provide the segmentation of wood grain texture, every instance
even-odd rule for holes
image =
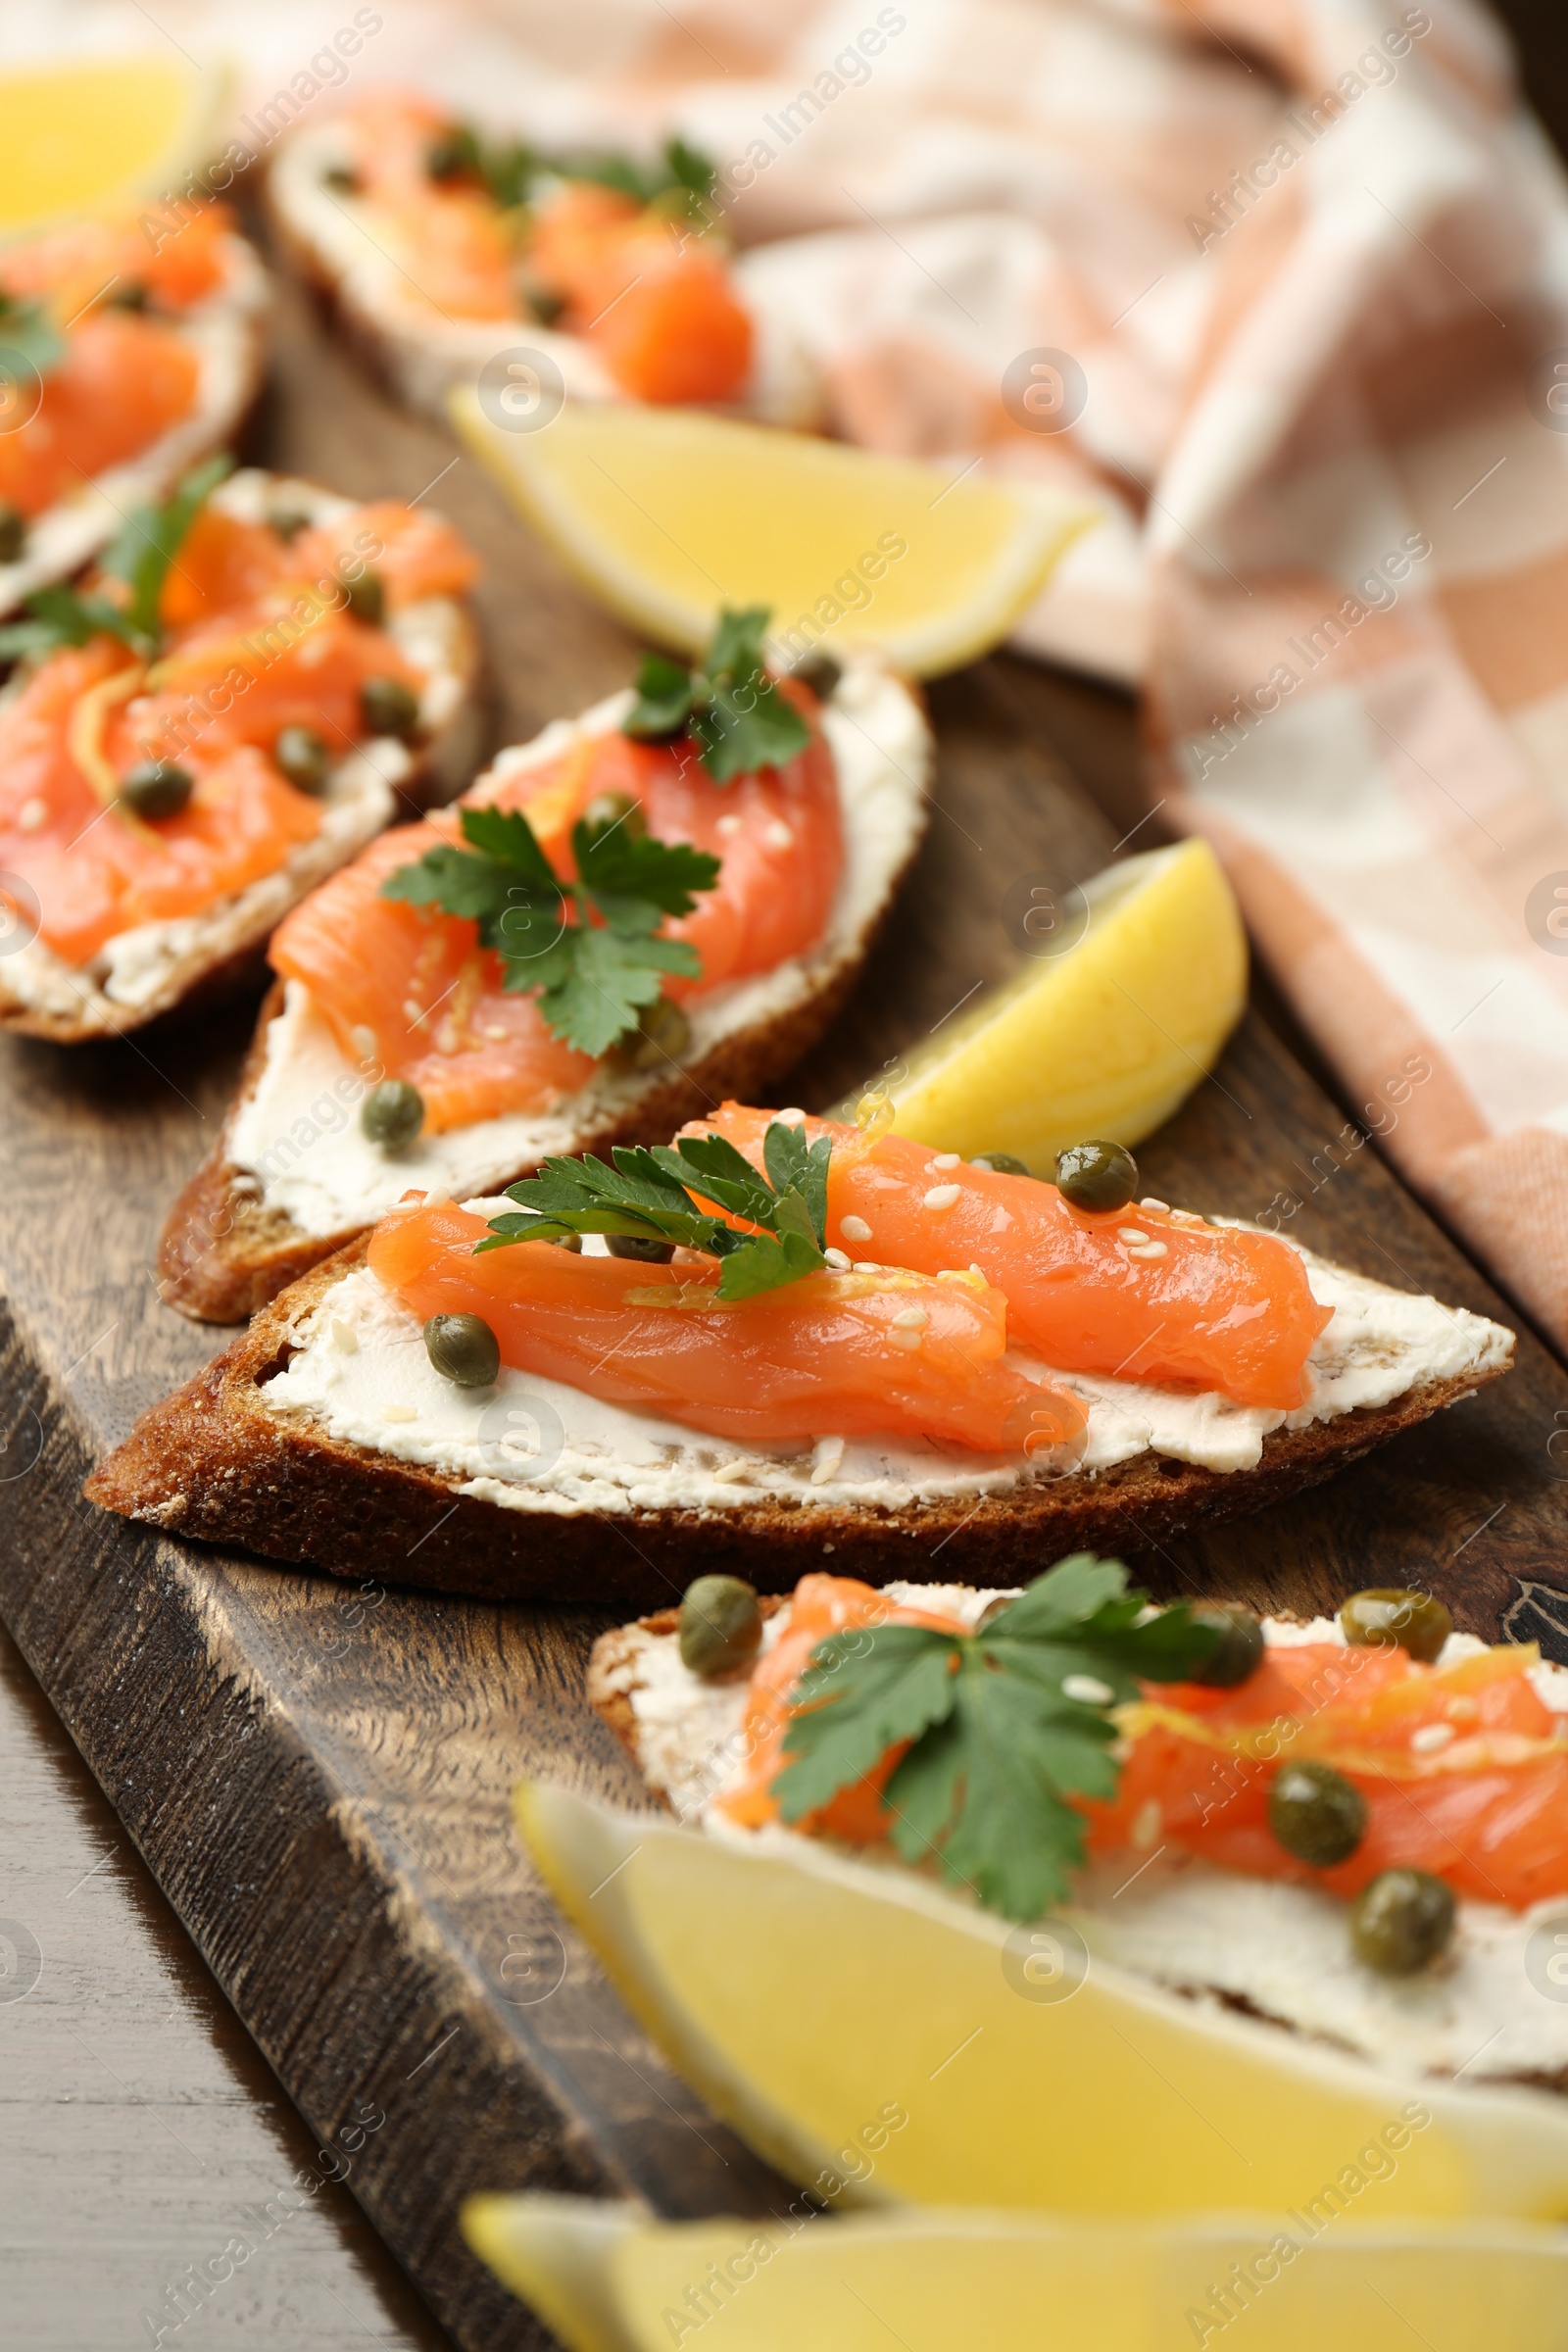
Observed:
[[[583,1701],[584,1661],[608,1615],[439,1598],[281,1571],[130,1528],[81,1503],[80,1480],[153,1399],[202,1367],[216,1342],[160,1302],[153,1260],[160,1218],[218,1132],[254,1007],[72,1054],[0,1040],[3,1327],[0,1611],[174,1907],[323,2147],[366,2101],[386,2111],[350,2180],[364,2207],[460,2345],[506,2352],[546,2340],[461,2248],[454,2214],[466,2190],[523,2184],[644,2195],[664,2214],[762,2210],[786,2192],[674,2078],[630,2021],[573,1933],[560,1922],[511,1835],[506,1799],[518,1776],[539,1772],[644,1804],[629,1768]],[[1160,1592],[1202,1591],[1312,1608],[1367,1581],[1429,1583],[1474,1631],[1537,1636],[1567,1659],[1568,1377],[1527,1333],[1509,1379],[1292,1504],[1143,1553],[1136,1566]],[[1058,730],[1107,778],[1132,774],[1132,719],[1125,707],[995,661],[936,691],[941,759],[932,834],[872,968],[834,1033],[790,1084],[794,1101],[824,1105],[927,1031],[1012,959],[1001,904],[1022,873],[1070,884],[1101,866],[1123,830],[1076,788],[1050,746]],[[625,678],[629,642],[584,604],[440,433],[397,414],[287,305],[260,454],[360,495],[426,492],[476,540],[490,567],[479,594],[503,703],[496,740],[520,738]],[[1289,1232],[1359,1270],[1519,1322],[1416,1204],[1256,1019],[1143,1159],[1150,1188],[1168,1200],[1252,1215],[1289,1193]]]

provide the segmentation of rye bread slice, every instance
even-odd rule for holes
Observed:
[[[440,804],[460,789],[479,762],[487,721],[481,704],[482,646],[471,612],[459,598],[438,598],[416,607],[421,637],[440,641],[437,680],[451,708],[442,722],[411,746],[413,765],[392,784],[362,762],[353,793],[330,803],[322,832],[297,849],[281,870],[259,879],[196,919],[196,928],[182,938],[183,921],[164,927],[177,940],[151,988],[130,1003],[110,995],[98,977],[66,964],[37,940],[0,964],[0,1029],[69,1045],[127,1034],[176,1008],[221,996],[261,978],[265,944],[284,913],[326,876],[354,857],[408,804],[416,809]],[[314,482],[248,469],[219,488],[213,503],[252,502],[261,482],[277,500],[324,516],[350,503]]]
[[[609,1099],[594,1087],[559,1112],[570,1129],[569,1140],[553,1150],[603,1154],[614,1145],[658,1145],[724,1100],[762,1101],[825,1033],[857,983],[923,841],[927,813],[921,774],[901,775],[897,779],[900,826],[891,858],[879,869],[876,851],[864,853],[874,887],[852,929],[836,930],[801,958],[801,988],[777,1009],[723,1032],[690,1057],[616,1087]],[[236,1097],[211,1152],[176,1199],[164,1228],[159,1252],[160,1295],[194,1320],[234,1324],[252,1315],[312,1266],[345,1247],[366,1226],[351,1223],[328,1235],[311,1235],[283,1207],[268,1201],[254,1175],[236,1162],[233,1141],[238,1120],[264,1080],[270,1025],[283,1009],[284,992],[280,982],[265,1001]],[[858,856],[856,836],[876,837],[880,819],[846,805],[846,830],[852,857]],[[539,1164],[535,1154],[498,1171],[484,1189],[497,1192]],[[412,1186],[427,1181],[415,1169],[406,1179]]]
[[[504,1507],[463,1491],[464,1479],[337,1440],[306,1413],[273,1414],[263,1399],[264,1384],[287,1364],[303,1322],[367,1256],[362,1237],[284,1291],[206,1371],[141,1417],[124,1443],[90,1476],[84,1493],[102,1507],[180,1533],[352,1576],[479,1596],[651,1607],[674,1601],[696,1574],[720,1570],[778,1587],[831,1558],[833,1571],[877,1583],[893,1580],[1005,1586],[1027,1582],[1047,1560],[1079,1547],[1137,1551],[1201,1521],[1255,1510],[1312,1484],[1495,1377],[1503,1363],[1418,1385],[1386,1405],[1265,1436],[1257,1468],[1224,1474],[1147,1452],[1098,1473],[1083,1472],[975,1501],[967,1495],[911,1501],[899,1509],[797,1504],[768,1495],[717,1509],[634,1507],[622,1512]]]

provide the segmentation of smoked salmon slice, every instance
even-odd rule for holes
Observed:
[[[378,1058],[388,1074],[417,1086],[431,1133],[505,1113],[546,1108],[586,1083],[595,1062],[553,1037],[530,995],[506,991],[501,957],[480,948],[474,922],[379,896],[382,882],[440,841],[459,840],[459,817],[452,810],[383,836],[287,916],[271,942],[273,969],[305,984],[348,1055]],[[703,958],[700,979],[670,978],[666,993],[679,999],[774,968],[820,939],[838,891],[844,860],[842,817],[833,755],[814,720],[817,705],[806,689],[786,679],[779,687],[812,722],[812,742],[784,766],[760,769],[720,787],[688,752],[612,733],[581,738],[560,758],[482,780],[460,805],[524,809],[558,873],[571,873],[571,827],[591,799],[620,792],[641,807],[650,835],[710,851],[720,858],[719,878],[691,914],[665,923],[664,934],[689,941]]]
[[[1008,1297],[1011,1342],[1058,1369],[1218,1391],[1243,1405],[1288,1410],[1306,1402],[1305,1366],[1312,1345],[1333,1314],[1313,1298],[1303,1262],[1289,1246],[1270,1236],[1182,1219],[1161,1208],[1089,1214],[1072,1206],[1053,1184],[965,1165],[904,1138],[808,1118],[806,1132],[835,1139],[828,1183],[828,1239],[854,1258],[926,1270],[974,1265]],[[762,1139],[773,1113],[726,1102],[712,1119],[693,1123],[685,1133],[719,1132],[760,1167]]]
[[[397,1211],[376,1229],[368,1251],[372,1272],[423,1321],[436,1314],[477,1314],[493,1329],[506,1365],[564,1383],[608,1401],[650,1409],[713,1435],[759,1445],[839,1436],[887,1434],[988,1452],[1016,1450],[1049,1413],[1064,1441],[1084,1426],[1076,1400],[1024,1379],[1005,1363],[1006,1308],[1001,1296],[971,1279],[817,1274],[739,1301],[716,1300],[717,1263],[650,1265],[527,1242],[475,1256],[489,1230],[483,1218],[449,1203]]]

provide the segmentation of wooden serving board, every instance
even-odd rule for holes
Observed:
[[[664,2215],[765,2211],[791,2192],[704,2110],[643,2037],[538,1885],[508,1825],[510,1788],[540,1772],[639,1803],[630,1774],[581,1700],[584,1657],[606,1612],[467,1603],[398,1591],[395,1556],[376,1584],[347,1586],[184,1545],[106,1517],[79,1501],[81,1479],[147,1404],[196,1370],[220,1342],[161,1305],[152,1262],[162,1213],[215,1133],[250,1025],[255,1001],[109,1047],[65,1052],[10,1040],[0,1050],[0,1267],[6,1305],[0,1371],[1,1613],[180,1916],[324,2148],[347,2142],[363,2205],[460,2344],[487,2352],[548,2340],[462,2248],[455,2213],[469,2190],[527,2185],[642,2196]],[[1474,1631],[1532,1639],[1568,1660],[1568,1377],[1524,1330],[1516,1371],[1507,1380],[1293,1503],[1135,1561],[1156,1592],[1209,1592],[1308,1608],[1369,1582],[1430,1585]],[[831,1043],[788,1086],[793,1100],[825,1105],[1013,963],[1003,905],[1021,875],[1068,885],[1102,866],[1134,817],[1134,721],[1126,706],[998,660],[933,693],[942,753],[931,840],[871,971]],[[443,434],[394,412],[285,294],[274,385],[253,454],[361,496],[428,494],[471,534],[489,564],[482,600],[497,679],[496,742],[521,738],[624,680],[633,648],[564,580]],[[1170,1200],[1256,1216],[1283,1192],[1299,1200],[1289,1231],[1359,1270],[1518,1322],[1255,1015],[1181,1114],[1142,1156],[1150,1189]],[[1094,778],[1102,807],[1071,781],[1053,744]]]

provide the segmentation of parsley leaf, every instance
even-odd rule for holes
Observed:
[[[709,159],[676,136],[666,142],[661,161],[647,166],[620,152],[574,156],[552,156],[518,141],[492,142],[470,123],[458,122],[431,142],[426,161],[430,177],[441,183],[466,174],[478,179],[497,204],[507,210],[528,203],[539,180],[550,177],[584,180],[606,185],[645,206],[677,189],[710,207],[716,183],[716,169]]]
[[[181,544],[207,498],[232,468],[233,458],[219,452],[185,475],[167,504],[133,509],[101,560],[102,572],[123,582],[130,590],[128,601],[121,603],[60,583],[42,588],[23,600],[28,618],[0,627],[0,659],[47,653],[66,646],[81,646],[96,634],[114,634],[144,658],[156,654],[163,637],[158,609],[165,580]]]
[[[41,376],[57,366],[67,349],[66,336],[54,325],[43,303],[34,299],[22,299],[0,291],[0,376],[10,376],[14,371],[5,365],[12,354]]]
[[[947,1878],[970,1886],[985,1906],[1017,1921],[1034,1920],[1068,1892],[1069,1874],[1085,1859],[1085,1821],[1068,1800],[1072,1794],[1110,1798],[1118,1786],[1110,1706],[1136,1696],[1140,1683],[1186,1680],[1211,1656],[1221,1636],[1180,1604],[1151,1614],[1147,1594],[1128,1589],[1124,1564],[1080,1552],[1059,1561],[971,1637],[893,1625],[837,1634],[818,1645],[794,1696],[799,1707],[785,1737],[786,1766],[773,1788],[783,1820],[796,1823],[867,1775],[895,1744],[910,1742],[884,1789],[894,1847],[910,1865],[935,1860]],[[1070,1676],[1088,1677],[1107,1694],[1068,1696],[1062,1686]]]
[[[635,833],[624,822],[592,830],[580,819],[571,834],[578,881],[560,879],[521,810],[464,808],[460,819],[466,850],[445,842],[386,878],[380,895],[476,921],[481,944],[502,956],[508,992],[537,991],[540,1009],[553,1034],[597,1058],[638,1022],[640,1011],[660,998],[664,974],[699,977],[701,957],[689,943],[657,936],[662,918],[692,911],[696,893],[713,888],[720,862],[711,854]]]
[[[507,1195],[524,1213],[494,1218],[478,1252],[521,1242],[589,1233],[626,1236],[682,1246],[721,1260],[717,1298],[726,1303],[783,1286],[825,1267],[825,1188],[831,1139],[823,1138],[797,1161],[789,1147],[773,1144],[774,1137],[799,1133],[772,1123],[763,1149],[770,1172],[804,1169],[807,1184],[767,1182],[724,1137],[682,1138],[676,1147],[615,1148],[612,1167],[594,1157],[546,1159],[539,1173],[508,1188]],[[763,1228],[760,1234],[745,1234],[698,1205],[709,1200]]]
[[[688,671],[662,656],[647,657],[637,678],[637,701],[623,723],[623,732],[637,739],[662,740],[689,731],[699,745],[702,763],[719,785],[761,767],[783,764],[809,745],[811,731],[793,704],[781,693],[766,671],[763,641],[770,613],[765,606],[722,611],[701,666]]]

